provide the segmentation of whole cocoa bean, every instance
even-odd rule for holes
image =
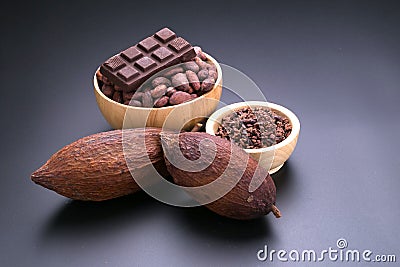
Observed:
[[[194,49],[197,56],[204,61],[208,59],[207,58],[206,55],[205,55],[200,47],[196,46],[195,45]]]
[[[149,91],[145,92],[142,96],[142,103],[143,107],[147,107],[148,108],[153,107],[153,99],[151,95],[151,93],[152,92]]]
[[[137,91],[133,94],[132,98],[133,100],[137,100],[141,101],[142,97],[144,93],[143,92],[139,92]]]
[[[151,94],[152,98],[157,99],[164,95],[166,93],[167,87],[165,84],[161,84],[159,85],[149,92],[151,92]]]
[[[208,71],[207,69],[203,69],[199,71],[197,75],[200,81],[201,81],[205,80],[208,76]]]
[[[177,105],[185,102],[188,101],[192,100],[192,96],[188,93],[180,91],[177,91],[170,97],[169,102],[172,105]]]
[[[271,212],[278,218],[282,215],[275,206],[276,196],[276,188],[273,180],[266,170],[257,164],[259,163],[250,156],[242,149],[238,146],[222,138],[199,132],[188,132],[179,134],[163,133],[161,137],[167,169],[172,176],[174,181],[178,185],[186,187],[187,193],[200,203],[209,203],[204,206],[217,214],[231,218],[243,220],[251,219],[263,216]],[[177,158],[178,154],[186,159],[179,162],[180,166],[176,166],[169,160]],[[252,181],[259,181],[259,185],[255,190],[250,191]],[[201,143],[211,142],[215,145],[205,145],[200,151]],[[191,187],[201,187],[207,185],[206,189],[201,189],[191,190]],[[202,169],[199,171],[187,171],[197,167]],[[210,203],[210,198],[216,200]],[[225,194],[224,195],[224,191],[229,191]]]
[[[168,96],[169,97],[177,91],[174,87],[168,87],[166,92],[166,96]]]
[[[191,95],[192,99],[194,99],[198,97],[198,95],[194,93],[192,94]]]
[[[210,70],[217,72],[217,69],[215,65],[213,64],[208,64],[207,68],[208,68],[209,71],[212,71]]]
[[[196,73],[198,72],[200,68],[199,67],[195,62],[191,61],[184,63],[184,67],[186,70],[190,70]]]
[[[172,85],[178,90],[186,92],[189,92],[191,88],[189,84],[189,82],[186,76],[187,75],[183,73],[179,73],[175,75],[173,75],[171,81],[172,79]]]
[[[190,70],[187,70],[186,73],[187,78],[189,82],[189,83],[194,90],[197,91],[200,89],[201,85],[199,79],[196,74],[196,73]]]
[[[117,91],[120,91],[121,93],[122,89],[120,86],[116,85],[114,85],[114,89]]]
[[[103,85],[101,89],[101,90],[105,96],[106,95],[108,98],[112,98],[114,93],[114,89],[113,86],[104,84]]]
[[[133,99],[129,101],[128,102],[127,106],[128,105],[136,107],[141,107],[142,105],[143,104],[139,101],[137,100],[133,100]]]
[[[196,57],[193,59],[199,67],[201,69],[207,69],[208,64],[198,57]]]
[[[113,98],[112,99],[117,102],[120,103],[124,102],[123,101],[122,93],[118,91],[115,91],[113,95]]]
[[[206,93],[212,90],[213,86],[214,86],[215,82],[213,78],[210,77],[206,79],[202,82],[201,87],[201,89],[202,93]]]
[[[157,87],[159,85],[163,84],[167,86],[167,87],[171,86],[171,81],[168,79],[164,77],[158,77],[154,79],[151,84],[152,84],[152,87]]]
[[[135,92],[128,92],[130,93],[126,92],[122,92],[124,104],[128,101],[129,102],[132,98]]]
[[[214,79],[215,80],[217,80],[218,76],[217,72],[211,69],[209,69],[208,74],[208,75]]]
[[[184,72],[184,69],[181,67],[177,67],[173,68],[163,73],[163,76],[170,77],[176,75],[176,74]]]
[[[103,76],[100,71],[97,71],[96,73],[96,77],[99,81],[104,82],[102,81],[103,77]]]
[[[103,75],[102,78],[103,83],[107,85],[112,85],[112,84],[108,79],[108,78]]]
[[[163,107],[167,105],[169,101],[169,97],[167,96],[163,96],[155,102],[154,106],[158,108]]]

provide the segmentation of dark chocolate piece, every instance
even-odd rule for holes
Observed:
[[[189,61],[196,56],[194,49],[186,40],[181,37],[177,37],[175,33],[167,28],[163,28],[152,36],[148,37],[141,41],[136,45],[131,47],[112,57],[102,64],[100,68],[101,74],[114,84],[119,87],[125,92],[130,92],[134,91],[144,82],[153,75],[162,70],[173,65]]]

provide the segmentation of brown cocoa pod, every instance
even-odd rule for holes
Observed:
[[[103,85],[101,89],[101,90],[103,93],[105,95],[110,98],[113,98],[114,90],[113,86],[104,84]]]
[[[250,156],[241,148],[225,139],[200,132],[189,132],[180,134],[162,133],[161,137],[167,169],[172,176],[175,183],[180,186],[188,187],[187,192],[196,200],[201,203],[207,203],[209,199],[222,195],[223,196],[212,202],[204,206],[217,214],[231,218],[243,220],[251,219],[263,216],[272,211],[276,217],[280,217],[280,211],[275,207],[276,195],[276,190],[275,185],[271,177],[266,170],[259,166],[257,161]],[[177,167],[170,163],[169,159],[176,158],[177,153],[181,153],[186,159],[180,162],[181,165]],[[260,186],[251,192],[249,190],[252,180],[260,181]],[[212,186],[202,190],[190,190],[190,187],[198,187],[208,185],[213,182]],[[206,139],[214,143],[215,146],[207,145]],[[196,166],[202,166],[199,171],[188,171],[198,167]],[[200,152],[199,146],[201,142],[205,143]],[[216,180],[223,174],[223,179]],[[223,195],[226,188],[228,188],[227,193]]]
[[[179,73],[171,77],[172,84],[176,89],[181,91],[188,92],[189,92],[191,88],[188,80],[185,73]]]
[[[177,91],[174,87],[168,87],[166,92],[166,96],[168,96],[169,97]]]
[[[176,105],[192,100],[192,96],[188,93],[180,91],[177,91],[170,97],[169,102],[172,105]]]
[[[174,68],[173,68],[169,70],[168,70],[162,74],[163,76],[170,77],[175,75],[179,73],[183,73],[184,71],[185,70],[181,67],[176,67]]]
[[[171,86],[171,81],[168,79],[164,77],[158,77],[154,79],[151,84],[152,84],[152,88],[153,86],[154,88],[162,84],[166,85],[167,87]]]
[[[202,82],[201,86],[201,90],[203,94],[204,93],[211,91],[215,83],[214,79],[210,77],[206,79]]]
[[[183,65],[186,70],[190,70],[196,73],[200,70],[199,66],[194,62],[192,61],[188,61],[190,62],[185,62]]]
[[[169,97],[167,96],[162,96],[161,98],[157,100],[154,104],[155,107],[158,108],[166,106],[169,102]]]
[[[119,103],[122,103],[123,101],[122,93],[118,91],[115,91],[112,98],[113,100]]]
[[[143,107],[147,107],[148,108],[153,107],[153,99],[151,95],[151,93],[152,92],[149,91],[145,92],[142,96],[142,105]]]
[[[128,105],[136,107],[142,107],[142,103],[138,100],[133,100],[133,99],[127,102],[129,103],[125,104]]]
[[[123,147],[123,136],[121,130],[104,132],[85,137],[74,142],[66,146],[57,152],[40,168],[30,176],[33,182],[69,198],[79,200],[99,201],[106,200],[138,192],[140,188],[136,183],[131,174],[126,163],[126,158],[135,158],[133,163],[135,167],[132,171],[133,176],[140,179],[153,174],[152,167],[154,166],[159,173],[166,177],[167,173],[163,157],[162,147],[160,141],[160,129],[154,128],[146,128],[144,132],[143,129],[134,129],[124,130],[124,141],[130,142],[129,149]]]
[[[191,71],[192,70],[187,70],[186,73],[187,78],[191,87],[196,91],[198,91],[200,89],[201,85],[198,77],[195,72]]]
[[[167,86],[165,84],[161,84],[157,86],[152,90],[149,92],[151,92],[151,96],[155,99],[157,99],[164,95],[165,94],[167,90]]]
[[[197,74],[197,75],[200,81],[202,81],[206,79],[209,75],[208,76],[208,71],[207,69],[204,69],[200,70]]]

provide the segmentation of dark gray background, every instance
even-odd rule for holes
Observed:
[[[118,1],[27,3],[16,3],[11,6],[3,3],[1,9],[1,90],[0,105],[2,117],[1,145],[0,214],[0,266],[110,266],[163,265],[167,266],[238,265],[274,265],[269,262],[257,262],[256,252],[266,244],[272,249],[311,249],[320,250],[335,247],[337,238],[346,238],[351,249],[369,249],[378,254],[396,254],[399,262],[400,184],[399,136],[400,64],[400,9],[396,1],[349,1],[263,2],[223,3],[202,1],[156,2]],[[92,89],[91,78],[97,66],[110,56],[158,30],[166,25],[193,43],[199,45],[218,60],[244,72],[258,84],[269,100],[292,109],[298,116],[302,125],[298,146],[284,168],[274,176],[278,189],[277,203],[284,216],[278,220],[270,215],[255,221],[241,222],[221,218],[201,207],[189,209],[171,207],[158,202],[142,193],[102,203],[85,203],[69,200],[30,182],[30,174],[39,167],[57,150],[80,137],[110,129],[98,110]],[[229,103],[235,100],[225,93],[222,100]],[[333,266],[352,265],[338,262]]]

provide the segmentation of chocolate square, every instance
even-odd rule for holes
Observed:
[[[132,62],[138,59],[144,55],[134,46],[127,49],[122,52],[121,51],[121,56],[123,57],[130,62]]]
[[[119,71],[118,71],[117,75],[121,77],[123,80],[127,82],[138,76],[139,76],[139,72],[135,69],[130,66],[125,66],[124,68]]]
[[[173,54],[169,49],[164,47],[160,47],[155,51],[153,52],[152,56],[156,58],[159,62],[163,62],[169,58],[173,56]]]
[[[158,42],[153,38],[155,37],[149,37],[139,42],[138,46],[144,50],[144,51],[149,52],[150,52],[155,49],[159,47],[160,46]]]
[[[140,70],[144,72],[147,71],[152,68],[156,66],[156,62],[150,58],[148,57],[144,57],[136,61],[135,66],[139,68]]]
[[[126,65],[126,63],[117,55],[107,60],[104,64],[106,66],[113,72],[120,69]]]
[[[169,29],[167,28],[163,28],[154,35],[155,37],[161,41],[161,42],[166,43],[170,41],[176,37],[175,33]]]
[[[169,47],[173,49],[175,52],[179,52],[191,46],[190,45],[185,39],[181,38],[183,37],[179,37],[173,40],[169,43]]]

